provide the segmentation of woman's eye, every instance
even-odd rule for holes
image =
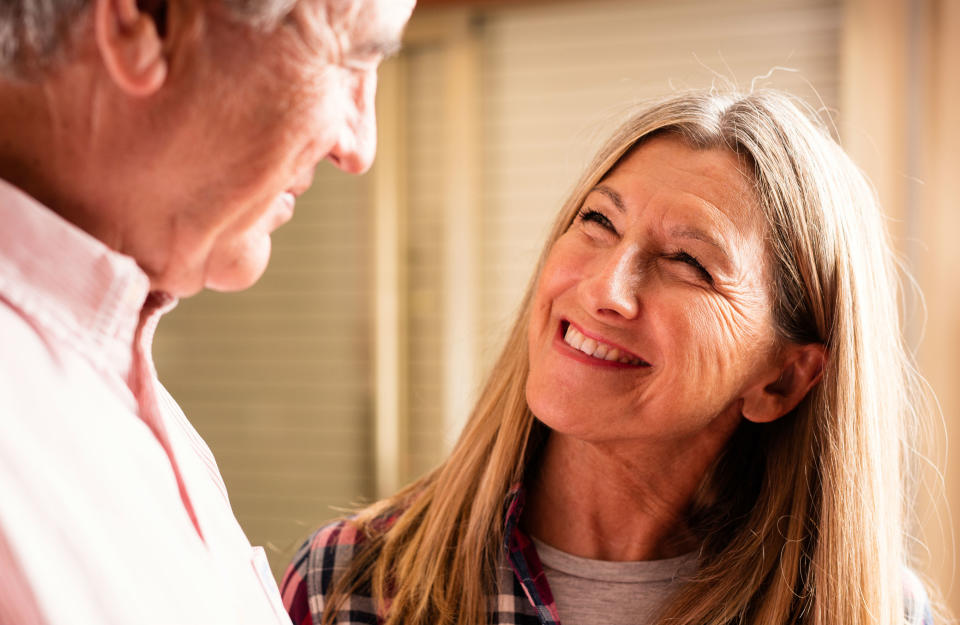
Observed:
[[[585,223],[592,222],[597,224],[615,234],[617,234],[617,230],[611,221],[602,213],[594,209],[582,208],[580,211],[578,216],[581,222]]]
[[[680,251],[670,255],[669,259],[686,264],[694,268],[710,285],[714,282],[712,276],[696,258],[684,251]]]

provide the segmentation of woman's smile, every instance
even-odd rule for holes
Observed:
[[[555,341],[556,347],[564,354],[580,362],[592,365],[619,368],[646,368],[651,366],[648,362],[624,348],[585,330],[581,329],[571,322],[564,320],[558,326],[558,332]]]

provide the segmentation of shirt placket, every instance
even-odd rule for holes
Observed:
[[[179,493],[185,509],[200,539],[205,542],[203,533],[180,467],[161,411],[156,380],[156,373],[152,359],[151,347],[154,333],[160,318],[164,312],[173,306],[174,300],[169,296],[151,291],[142,310],[134,345],[134,367],[136,384],[135,391],[141,418],[151,430],[166,454],[168,458],[177,483]]]
[[[522,487],[515,487],[508,496],[505,520],[504,547],[515,576],[527,599],[534,608],[542,625],[560,625],[559,615],[543,568],[532,541],[519,529],[519,519],[523,509],[524,497]]]

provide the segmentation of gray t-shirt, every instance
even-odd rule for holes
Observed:
[[[683,577],[692,575],[696,567],[696,552],[669,559],[652,561],[614,562],[581,558],[556,549],[534,538],[533,541],[541,561],[563,625],[645,625],[652,623],[667,599],[680,586]]]

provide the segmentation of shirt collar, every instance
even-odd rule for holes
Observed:
[[[49,334],[79,345],[90,359],[99,360],[104,367],[121,372],[126,377],[130,367],[134,337],[150,292],[150,280],[132,258],[115,251],[10,184],[0,179],[0,286],[0,295]],[[175,299],[165,294],[150,298],[149,317],[155,317],[175,306]]]
[[[519,524],[525,501],[525,490],[521,482],[511,488],[504,500],[505,510],[504,542],[503,548],[517,581],[531,605],[536,608],[541,625],[559,625],[560,621],[555,602],[542,565],[533,542],[521,529]]]

